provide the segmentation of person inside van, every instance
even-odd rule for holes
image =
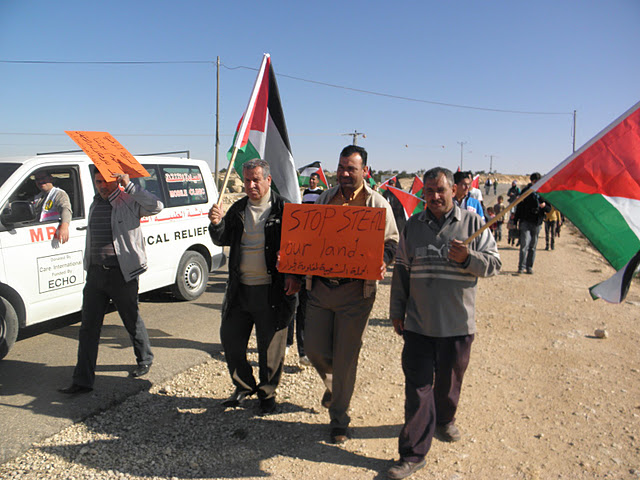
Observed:
[[[53,220],[59,220],[59,225],[55,237],[63,244],[69,240],[69,226],[72,216],[72,212],[71,203],[68,195],[63,189],[53,186],[53,176],[47,171],[43,170],[35,173],[35,182],[40,192],[32,199],[37,221],[42,222],[47,222]]]

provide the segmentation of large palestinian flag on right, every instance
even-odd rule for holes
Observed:
[[[640,250],[640,101],[532,187],[562,212],[593,244],[616,270],[636,267],[631,260]],[[634,271],[620,276],[630,282]],[[626,293],[629,283],[620,286],[620,291]],[[617,299],[604,298],[611,302]]]

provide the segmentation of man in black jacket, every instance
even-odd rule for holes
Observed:
[[[220,246],[230,246],[229,267],[229,279],[223,304],[220,335],[229,371],[236,390],[222,405],[229,407],[239,406],[247,397],[257,392],[260,402],[260,414],[274,413],[276,407],[275,392],[283,370],[287,332],[287,328],[295,311],[296,295],[301,283],[297,277],[282,274],[276,269],[277,256],[280,244],[282,220],[285,199],[270,189],[271,177],[268,162],[256,158],[243,164],[244,189],[247,196],[234,203],[225,215],[221,206],[214,204],[209,213],[210,224],[209,231],[213,242]],[[247,345],[255,323],[259,360],[259,383],[255,381],[251,365],[247,362]]]
[[[520,248],[518,273],[523,273],[532,274],[535,257],[538,238],[543,220],[547,212],[549,212],[551,207],[547,205],[537,192],[533,192],[526,197],[516,208],[515,219],[519,223],[520,235]],[[530,177],[531,182],[522,190],[523,196],[541,177],[540,173],[534,172]]]

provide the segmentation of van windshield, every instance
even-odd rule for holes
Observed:
[[[7,179],[22,165],[19,163],[0,163],[0,188],[4,184]]]

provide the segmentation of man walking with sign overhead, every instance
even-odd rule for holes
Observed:
[[[455,416],[464,374],[469,361],[471,345],[476,330],[475,319],[475,298],[478,278],[498,274],[501,264],[495,241],[488,228],[468,245],[462,242],[483,226],[483,221],[479,216],[453,204],[457,188],[452,172],[443,168],[433,168],[424,174],[424,193],[427,209],[409,219],[399,241],[391,288],[390,315],[396,333],[403,336],[402,366],[405,377],[405,422],[399,437],[400,460],[388,470],[388,478],[397,479],[405,478],[423,467],[435,432],[443,441],[456,442],[462,436],[455,424]]]
[[[296,294],[300,287],[300,282],[297,276],[281,274],[277,269],[277,258],[280,247],[282,221],[285,199],[271,189],[271,177],[268,162],[255,158],[244,163],[242,170],[246,196],[233,204],[225,215],[221,206],[214,204],[209,213],[210,224],[209,232],[214,243],[220,246],[230,246],[229,265],[229,280],[223,304],[220,336],[228,368],[236,391],[222,405],[226,407],[238,407],[250,396],[257,392],[260,403],[260,414],[267,415],[276,410],[275,392],[283,371],[288,326],[295,312]],[[259,359],[259,383],[255,380],[251,366],[247,360],[247,344],[255,324]]]
[[[349,421],[348,410],[356,379],[357,364],[363,336],[375,298],[376,281],[341,278],[312,277],[307,279],[306,353],[327,387],[322,399],[322,405],[329,409],[332,443],[343,443],[347,440]],[[398,239],[398,233],[391,208],[381,195],[370,189],[363,179],[367,168],[367,151],[362,147],[351,145],[342,150],[337,168],[338,186],[329,189],[319,197],[316,203],[334,205],[386,208],[384,243],[384,256],[380,265],[380,279],[384,277],[387,266],[393,261]]]
[[[67,394],[78,394],[90,392],[93,388],[101,328],[109,302],[113,301],[133,344],[137,365],[129,374],[133,377],[140,377],[149,372],[153,359],[148,334],[138,309],[138,276],[147,270],[145,247],[140,225],[140,217],[158,214],[164,206],[157,197],[131,182],[128,174],[117,174],[115,180],[108,182],[97,169],[94,175],[94,185],[97,193],[89,210],[84,263],[84,267],[87,272],[86,284],[83,291],[82,320],[79,336],[78,359],[73,375],[73,384],[58,391]]]

